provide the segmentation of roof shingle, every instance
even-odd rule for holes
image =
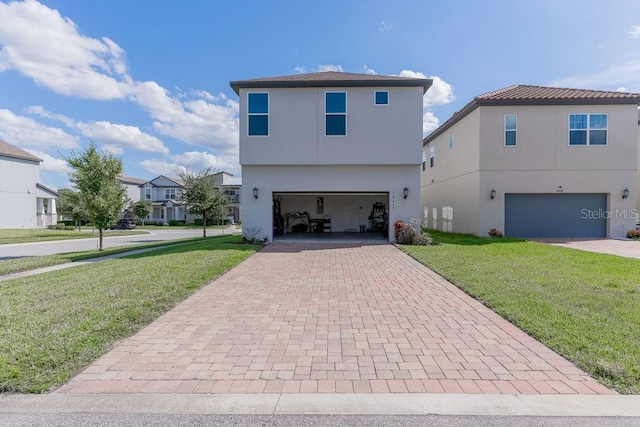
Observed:
[[[6,142],[0,139],[0,156],[2,156],[19,159],[37,162],[42,162],[42,159],[39,158],[24,150]]]

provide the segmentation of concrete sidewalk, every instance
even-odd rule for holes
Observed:
[[[623,239],[531,239],[533,240],[552,245],[592,252],[614,255],[623,257],[640,259],[640,241]]]

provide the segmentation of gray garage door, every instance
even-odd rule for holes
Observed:
[[[606,230],[607,222],[605,213],[607,206],[606,194],[505,194],[505,235],[513,237],[606,237]]]

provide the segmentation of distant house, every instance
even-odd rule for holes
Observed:
[[[638,145],[638,109],[640,94],[521,85],[515,85],[478,96],[423,140],[422,187],[422,219],[429,228],[484,236],[494,227],[509,236],[531,237],[622,237],[627,230],[635,228],[638,167],[640,156]]]
[[[140,201],[141,197],[140,186],[145,184],[148,181],[141,179],[124,176],[117,177],[124,186],[125,186],[126,190],[126,195],[131,201],[133,203]]]
[[[3,206],[0,210],[0,228],[31,228],[44,227],[57,223],[56,202],[57,192],[39,183],[39,165],[42,160],[26,151],[4,141],[0,140],[0,196]]]
[[[240,157],[244,190],[242,194],[243,230],[258,230],[259,237],[276,238],[283,233],[311,231],[323,232],[380,232],[387,234],[388,226],[398,219],[407,222],[420,216],[420,163],[422,132],[423,96],[433,80],[392,76],[330,72],[231,81],[230,86],[239,95]],[[388,233],[391,241],[394,233]]]
[[[241,178],[237,178],[225,171],[214,174],[217,189],[223,192],[229,201],[229,208],[228,219],[233,223],[239,221],[241,217],[241,196],[242,182]]]

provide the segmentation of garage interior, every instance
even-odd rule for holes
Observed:
[[[312,239],[317,240],[358,239],[386,241],[388,237],[388,214],[389,192],[374,193],[332,192],[273,192],[273,238],[279,240],[291,240]]]

